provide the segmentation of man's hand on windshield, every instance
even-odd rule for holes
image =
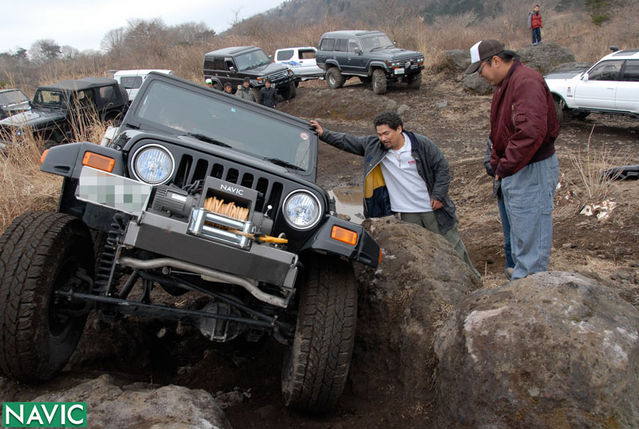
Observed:
[[[310,122],[311,125],[315,130],[319,137],[321,137],[323,134],[323,130],[322,126],[318,123],[318,121],[312,119]]]

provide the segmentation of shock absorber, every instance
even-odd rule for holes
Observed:
[[[94,292],[103,295],[107,292],[111,292],[111,288],[114,283],[117,283],[121,275],[120,270],[115,263],[117,250],[130,216],[123,213],[115,213],[101,253],[99,256],[96,271],[94,285]]]

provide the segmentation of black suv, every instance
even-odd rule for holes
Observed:
[[[5,135],[14,133],[21,134],[23,129],[30,128],[36,136],[55,144],[72,139],[74,127],[90,123],[90,118],[95,117],[102,121],[116,121],[125,114],[128,103],[128,98],[125,90],[121,88],[115,80],[95,77],[89,77],[77,80],[64,80],[51,85],[38,87],[31,103],[31,111],[27,114],[13,116],[0,121],[0,132]]]
[[[357,287],[350,261],[377,267],[381,255],[379,246],[363,227],[337,217],[328,194],[315,183],[318,139],[306,121],[179,78],[153,72],[147,77],[109,147],[84,142],[55,146],[46,153],[40,170],[64,177],[57,213],[31,212],[15,219],[0,238],[0,372],[8,377],[26,382],[46,381],[62,369],[75,348],[90,309],[97,306],[105,315],[132,314],[191,323],[211,341],[258,341],[267,334],[288,347],[282,369],[282,390],[286,405],[316,412],[330,408],[342,393],[350,364],[357,314]]]
[[[213,88],[221,90],[225,82],[230,82],[234,92],[236,87],[242,83],[245,77],[250,77],[250,86],[256,90],[264,86],[265,79],[269,78],[272,84],[284,99],[290,99],[296,96],[296,78],[292,70],[284,65],[272,62],[262,49],[254,46],[245,46],[241,47],[230,47],[205,53],[203,70],[204,78],[210,78],[213,82]]]
[[[385,94],[388,82],[397,81],[407,82],[410,88],[418,89],[421,84],[421,72],[424,67],[424,57],[422,53],[397,48],[387,35],[378,31],[367,31],[350,30],[346,31],[335,31],[326,33],[321,36],[316,61],[317,65],[326,72],[325,78],[329,86],[334,89],[342,86],[346,80],[357,75],[365,84],[372,81],[373,91],[377,94]]]

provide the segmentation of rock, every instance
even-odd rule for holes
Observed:
[[[538,71],[543,75],[548,73],[559,65],[566,63],[575,62],[575,56],[569,49],[553,42],[545,43],[534,46],[529,46],[522,48],[517,51],[520,57],[521,62]]]
[[[143,383],[138,383],[122,386],[115,385],[112,377],[105,375],[83,383],[71,388],[39,396],[32,401],[41,402],[75,401],[87,402],[88,427],[99,428],[129,427],[199,429],[225,429],[232,428],[223,411],[210,394],[203,390],[191,390],[185,387],[172,385],[160,387]]]
[[[464,50],[457,49],[453,50],[447,50],[442,53],[444,58],[441,65],[442,68],[447,68],[455,72],[463,72],[470,64],[470,55],[469,50]]]
[[[405,112],[409,111],[410,109],[410,107],[405,104],[401,104],[397,109],[397,114],[401,116],[403,116]]]
[[[444,238],[417,225],[405,223],[392,217],[377,219],[366,219],[363,224],[381,246],[384,258],[376,270],[357,265],[360,282],[357,335],[350,375],[353,389],[357,395],[370,398],[380,395],[378,399],[383,403],[389,393],[410,403],[423,404],[431,395],[432,376],[436,360],[433,351],[433,340],[435,332],[466,294],[480,286],[480,282]]]
[[[553,428],[562,427],[639,427],[639,331],[639,311],[623,300],[613,291],[597,281],[578,274],[557,272],[539,273],[498,288],[478,291],[467,297],[437,334],[435,349],[439,362],[437,366],[437,427],[511,428],[516,427]]]
[[[484,79],[480,77],[478,73],[474,73],[469,75],[464,75],[462,83],[464,89],[481,95],[487,95],[492,93],[493,87]]]

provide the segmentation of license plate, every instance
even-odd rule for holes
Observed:
[[[404,74],[405,71],[404,68],[398,68],[394,69],[394,74],[398,75],[400,74]]]
[[[89,202],[138,216],[147,207],[150,194],[152,190],[152,186],[141,182],[88,167],[85,166],[81,171],[77,193],[77,199]]]

